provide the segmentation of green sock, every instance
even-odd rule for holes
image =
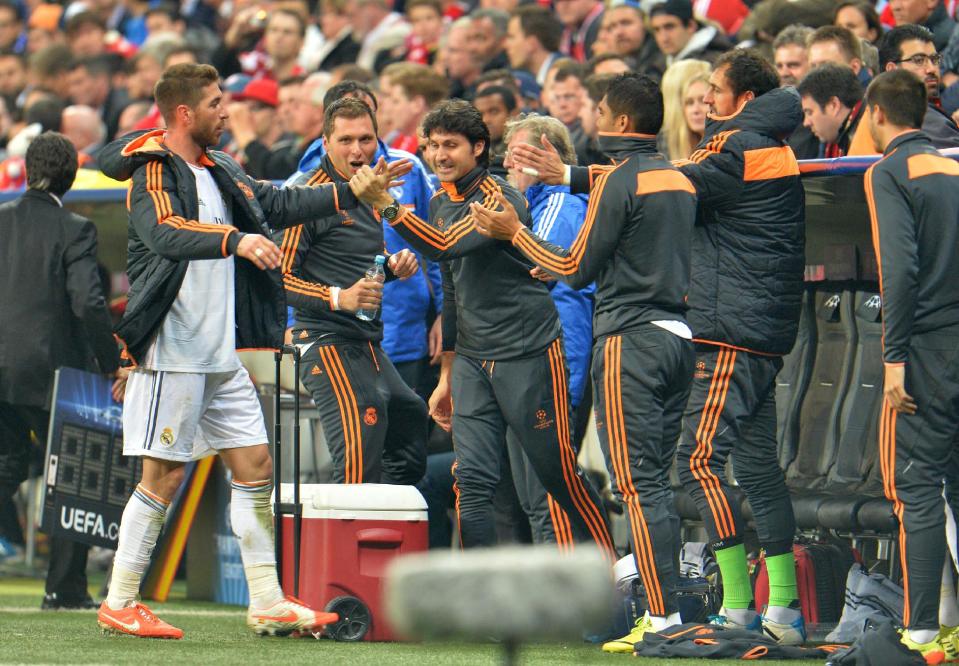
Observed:
[[[747,609],[753,600],[753,594],[748,572],[745,548],[743,544],[733,546],[721,549],[715,551],[715,556],[721,572],[723,585],[723,607],[727,609]]]
[[[783,554],[765,558],[766,566],[768,574],[770,594],[769,599],[769,606],[788,607],[790,603],[798,598],[794,555],[791,551]]]

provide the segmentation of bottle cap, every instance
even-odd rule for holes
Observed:
[[[375,259],[375,263],[381,265],[385,264],[386,259],[385,256],[381,255],[376,255]]]

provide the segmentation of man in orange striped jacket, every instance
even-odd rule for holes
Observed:
[[[626,637],[604,644],[604,651],[630,653],[648,630],[658,631],[680,622],[676,596],[677,573],[675,558],[681,544],[669,475],[692,377],[694,351],[685,317],[696,201],[692,183],[657,151],[656,136],[662,126],[663,104],[658,84],[646,75],[624,74],[614,79],[599,106],[600,147],[618,163],[616,167],[599,176],[591,189],[586,221],[569,250],[538,237],[520,223],[513,210],[503,201],[504,213],[474,206],[480,232],[509,242],[542,269],[576,289],[596,280],[592,374],[596,407],[597,430],[618,498],[626,505],[633,555],[647,594],[649,612]]]
[[[455,354],[445,351],[439,385],[430,401],[431,411],[441,424],[452,416],[458,513],[463,547],[492,546],[496,543],[492,498],[499,480],[507,426],[515,433],[539,479],[553,500],[550,504],[556,538],[561,547],[572,546],[573,541],[593,541],[611,557],[613,548],[598,494],[580,472],[571,443],[568,378],[557,312],[546,286],[528,274],[533,265],[507,243],[492,240],[477,233],[471,202],[491,204],[503,196],[519,209],[525,224],[531,223],[523,194],[488,172],[490,135],[478,110],[464,101],[440,103],[424,120],[423,129],[442,188],[431,202],[429,222],[420,219],[412,210],[400,209],[371,168],[362,169],[350,182],[357,195],[374,206],[413,247],[431,260],[449,261],[449,277],[444,276],[444,349],[450,348],[447,332],[452,312],[456,312]]]
[[[697,346],[696,367],[677,457],[680,484],[689,489],[703,519],[724,580],[724,600],[719,622],[740,628],[761,629],[782,644],[800,644],[806,637],[798,603],[792,543],[796,526],[791,501],[777,457],[775,378],[797,335],[804,276],[804,194],[795,157],[785,140],[802,118],[800,97],[792,88],[778,88],[778,76],[770,64],[754,52],[735,50],[717,59],[705,100],[712,107],[704,140],[681,169],[695,185],[700,205],[700,220],[694,235],[689,318]],[[765,552],[770,584],[769,606],[760,618],[756,613],[743,542],[743,524],[740,508],[724,477],[728,454],[735,453],[735,476],[752,508],[759,541]]]
[[[421,480],[425,471],[428,418],[423,400],[405,383],[381,347],[384,326],[378,315],[384,284],[365,277],[377,254],[387,256],[381,220],[369,206],[362,203],[349,210],[337,211],[278,233],[275,238],[283,253],[281,268],[288,303],[295,309],[294,341],[302,350],[301,379],[315,400],[333,463],[333,479],[338,483],[391,483],[411,485]],[[349,97],[337,100],[325,109],[324,135],[327,151],[317,168],[299,175],[290,185],[344,184],[359,169],[370,164],[378,148],[375,113],[364,101]],[[407,248],[390,256],[386,266],[386,280],[410,278],[419,268],[415,256]],[[361,309],[378,313],[371,320],[360,319],[356,314]]]

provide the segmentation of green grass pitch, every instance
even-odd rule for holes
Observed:
[[[170,602],[150,605],[163,618],[184,630],[184,639],[177,641],[159,641],[120,636],[101,636],[93,612],[67,611],[41,612],[39,606],[43,591],[42,581],[23,578],[0,578],[0,664],[134,664],[171,666],[175,664],[223,664],[234,666],[247,663],[292,666],[296,664],[367,664],[430,665],[501,664],[502,654],[498,646],[490,644],[337,643],[327,640],[257,637],[247,630],[243,611],[235,607],[185,600],[181,586],[175,586]],[[727,665],[744,663],[740,661],[716,661],[647,659],[642,662],[628,655],[610,655],[602,653],[598,646],[576,642],[523,646],[519,656],[519,664],[596,664],[634,666],[644,663],[661,665],[709,663]],[[768,662],[761,663],[804,664],[819,662]]]

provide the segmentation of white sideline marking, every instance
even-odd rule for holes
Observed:
[[[159,615],[170,616],[184,616],[188,615],[206,617],[245,617],[245,609],[238,609],[234,611],[228,610],[216,610],[164,609],[153,606],[150,609]],[[0,614],[6,613],[25,614],[44,614],[48,615],[58,613],[86,613],[95,614],[95,610],[65,609],[51,611],[22,607],[0,607]]]

